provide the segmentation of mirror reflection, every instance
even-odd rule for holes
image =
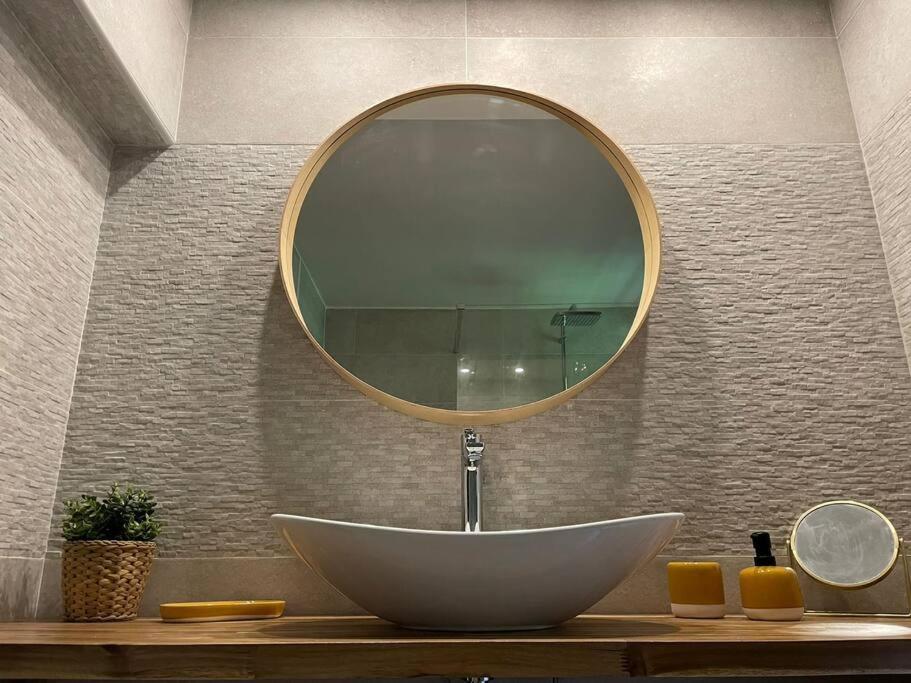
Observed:
[[[404,104],[362,125],[324,163],[305,196],[294,234],[292,260],[294,285],[303,317],[313,338],[342,366],[373,387],[410,402],[451,410],[491,410],[536,402],[575,385],[603,366],[624,345],[642,296],[645,261],[642,230],[629,192],[612,164],[582,130],[543,109],[508,97],[462,93],[437,95]]]

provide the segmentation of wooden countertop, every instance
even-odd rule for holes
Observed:
[[[554,629],[532,632],[454,634],[405,630],[373,617],[293,617],[263,621],[175,624],[146,619],[112,624],[0,623],[0,679],[31,678],[323,678],[441,676],[452,677],[485,675],[506,677],[692,675],[719,676],[869,673],[911,673],[911,619],[809,617],[797,623],[762,623],[731,616],[722,620],[685,620],[664,616],[582,616]]]

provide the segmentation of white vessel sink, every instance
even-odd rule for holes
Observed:
[[[546,628],[576,616],[587,609],[654,557],[675,533],[684,516],[679,513],[665,513],[553,528],[472,533],[394,528],[287,515],[272,515],[272,522],[286,542],[315,571],[347,597],[374,615],[409,628],[468,631],[490,631]]]

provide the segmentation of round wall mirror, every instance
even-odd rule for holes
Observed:
[[[793,559],[801,569],[814,579],[824,584],[845,589],[856,589],[873,585],[888,575],[896,563],[899,551],[899,540],[896,530],[887,517],[873,507],[854,501],[831,501],[811,508],[800,517],[793,528],[790,542]]]
[[[393,98],[360,115],[337,131],[314,153],[293,184],[283,215],[280,256],[283,283],[297,318],[316,348],[337,372],[366,394],[393,408],[424,419],[455,424],[484,424],[519,419],[561,403],[597,379],[630,342],[643,323],[655,289],[659,264],[659,228],[655,207],[642,178],[619,148],[592,124],[559,105],[527,93],[475,85],[431,88]]]

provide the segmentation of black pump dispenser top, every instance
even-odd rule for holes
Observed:
[[[772,546],[770,536],[768,532],[755,532],[751,534],[751,539],[755,552],[754,562],[755,566],[776,566],[776,560],[772,552]]]

